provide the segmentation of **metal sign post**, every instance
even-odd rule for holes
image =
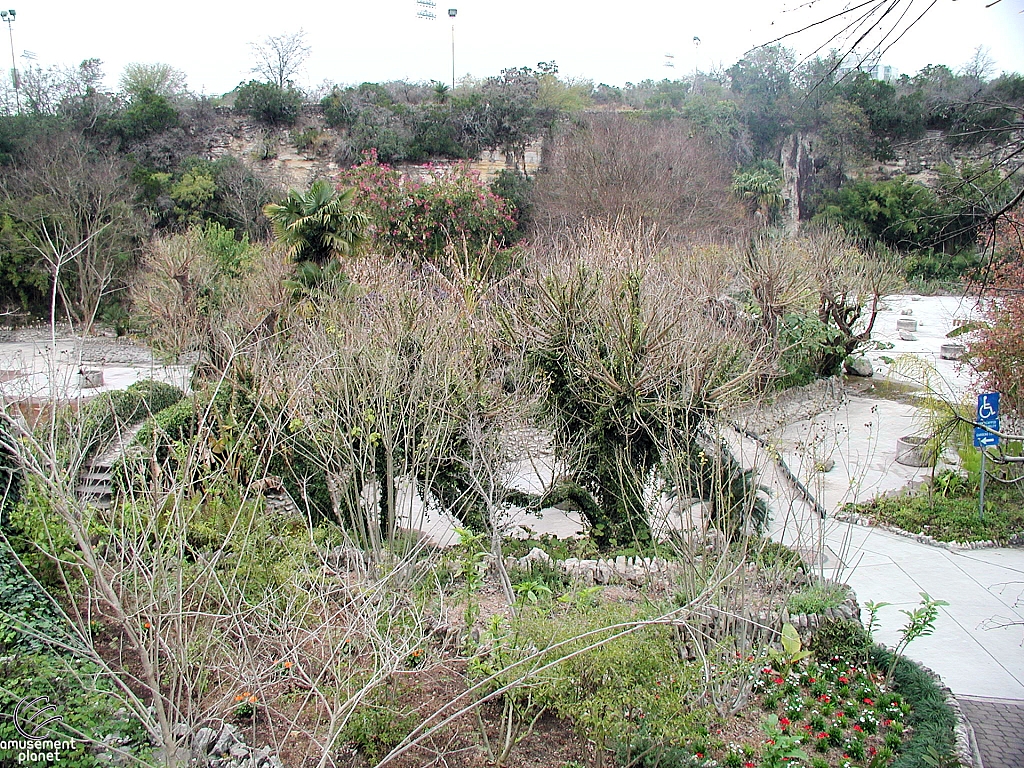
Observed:
[[[974,431],[974,446],[981,448],[981,466],[979,512],[980,519],[984,520],[984,502],[986,471],[986,447],[1000,444],[999,434],[992,434],[999,431],[999,409],[1000,393],[996,392],[979,394],[977,403],[976,424]]]

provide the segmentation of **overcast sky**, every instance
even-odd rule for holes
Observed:
[[[509,66],[534,66],[540,61],[556,61],[562,74],[615,85],[684,75],[697,66],[703,71],[733,64],[748,49],[843,9],[843,0],[725,0],[720,2],[571,0],[437,0],[435,21],[416,18],[417,0],[340,0],[291,4],[261,0],[179,0],[170,4],[115,0],[92,2],[7,0],[18,13],[13,28],[15,54],[32,51],[40,65],[75,64],[91,56],[103,60],[109,88],[114,88],[123,65],[133,62],[166,62],[186,72],[190,89],[210,96],[225,93],[250,76],[253,59],[249,44],[269,36],[305,29],[312,52],[297,83],[306,88],[326,80],[339,83],[401,79],[450,81],[452,28],[446,9],[455,6],[455,62],[457,75],[490,76]],[[1024,0],[1005,0],[986,10],[987,0],[935,0],[935,6],[885,56],[883,60],[910,75],[928,64],[964,65],[979,45],[987,47],[997,71],[1024,72]],[[805,54],[826,43],[832,30],[822,25],[785,42]],[[904,22],[917,17],[933,0],[900,0],[909,9]],[[674,68],[665,67],[666,54],[673,54]],[[0,52],[10,55],[6,42]]]

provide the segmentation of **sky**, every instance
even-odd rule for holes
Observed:
[[[308,90],[326,81],[343,84],[397,79],[451,81],[453,31],[447,8],[458,8],[453,30],[456,78],[496,76],[505,67],[534,66],[541,61],[556,61],[562,75],[622,86],[628,82],[686,76],[696,68],[703,72],[735,63],[748,50],[857,3],[851,0],[721,0],[717,2],[634,0],[625,3],[600,0],[437,0],[434,20],[417,19],[417,0],[336,0],[287,6],[262,0],[179,0],[173,4],[115,0],[91,2],[7,0],[18,13],[11,30],[19,68],[24,65],[23,51],[31,51],[39,65],[74,65],[89,57],[103,60],[107,87],[114,90],[122,67],[131,62],[168,63],[185,72],[190,91],[210,96],[220,95],[252,77],[253,56],[250,44],[274,35],[304,31],[312,51],[295,83]],[[990,0],[936,0],[924,17],[884,54],[882,61],[909,75],[929,64],[947,64],[955,70],[970,60],[980,45],[995,63],[994,75],[1004,71],[1024,73],[1024,0],[1004,0],[987,9]],[[820,25],[783,42],[803,56],[830,45],[831,25]],[[900,0],[905,22],[920,15],[934,0]],[[0,44],[0,55],[11,55],[9,44]]]

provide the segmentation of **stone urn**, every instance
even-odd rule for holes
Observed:
[[[89,369],[83,368],[79,370],[79,388],[84,389],[97,388],[102,387],[104,382],[103,371],[100,369]]]
[[[919,436],[905,436],[897,439],[896,462],[906,466],[917,467],[929,467],[933,464],[934,449],[928,446],[928,438]]]
[[[957,343],[947,343],[940,346],[940,358],[948,360],[961,360],[966,352],[966,348],[965,345]]]
[[[918,329],[918,322],[916,319],[909,317],[901,317],[897,319],[897,329],[901,331],[916,332]]]

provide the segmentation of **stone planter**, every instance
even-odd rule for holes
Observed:
[[[918,329],[918,322],[916,319],[908,317],[901,317],[897,319],[897,329],[903,331],[916,332]]]
[[[934,451],[927,447],[928,438],[917,436],[905,436],[897,439],[896,462],[910,467],[928,467],[932,465]]]
[[[942,344],[940,348],[940,358],[950,360],[961,360],[966,351],[966,347],[962,344],[952,343]]]
[[[81,389],[96,388],[103,386],[104,380],[103,371],[99,369],[83,369],[79,369],[79,386]]]

